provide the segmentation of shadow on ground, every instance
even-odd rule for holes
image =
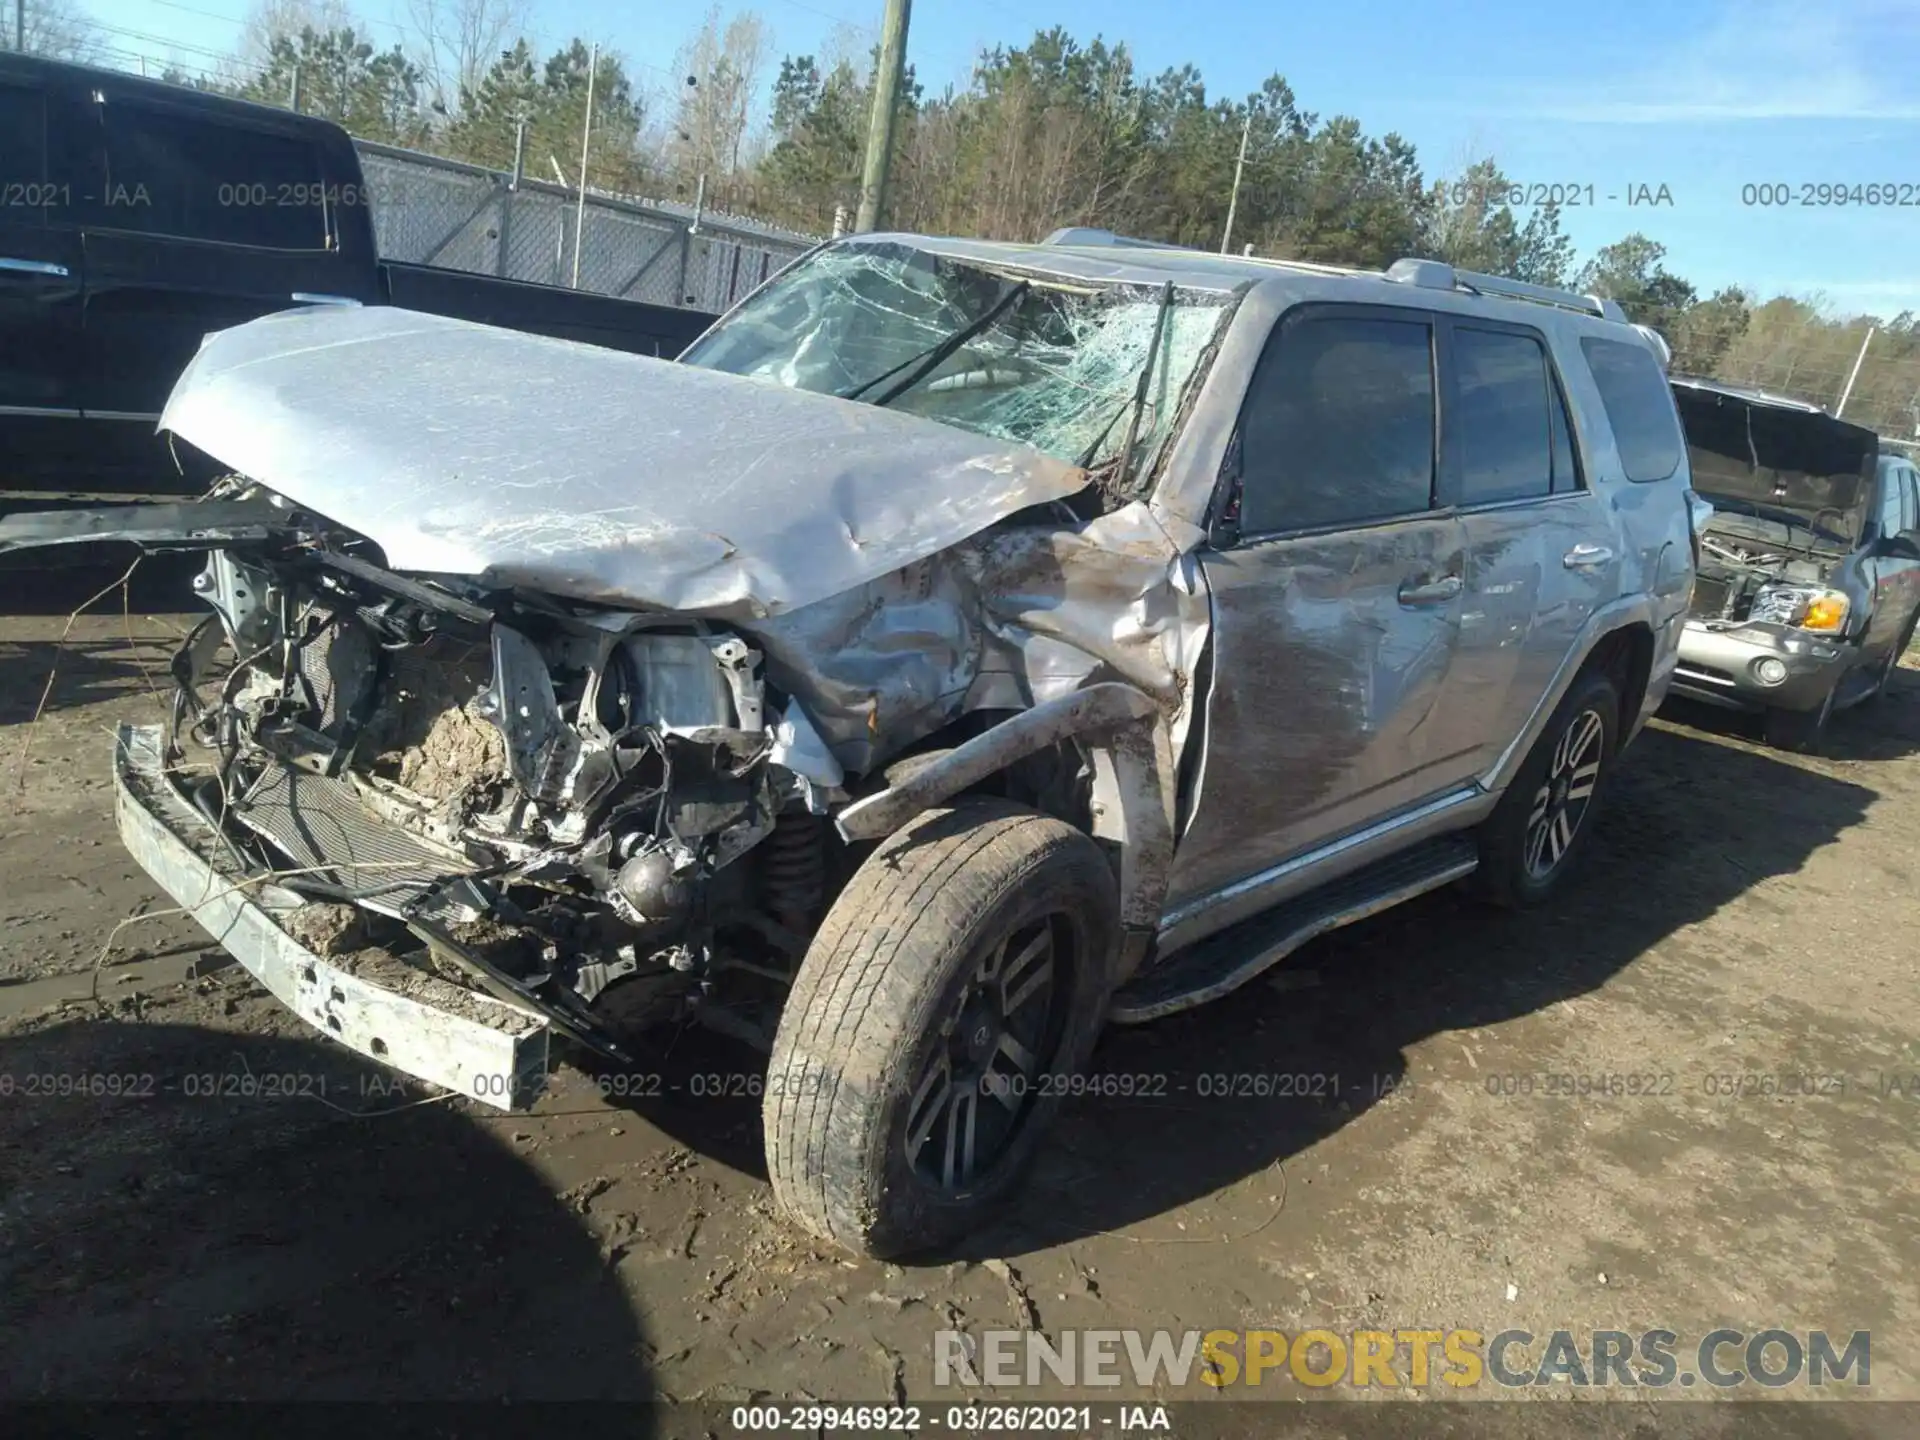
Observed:
[[[1109,1031],[1095,1057],[1098,1074],[1164,1078],[1165,1099],[1077,1103],[1018,1210],[979,1240],[981,1253],[1021,1252],[1160,1215],[1300,1152],[1361,1114],[1407,1076],[1406,1050],[1435,1034],[1507,1021],[1595,990],[1681,928],[1706,919],[1764,878],[1797,872],[1811,853],[1860,820],[1877,792],[1774,758],[1659,725],[1646,731],[1623,759],[1576,878],[1550,906],[1519,915],[1488,908],[1457,888],[1437,892],[1303,948],[1274,975],[1217,1004],[1151,1026]],[[1311,1076],[1316,1094],[1225,1102],[1196,1094],[1200,1076]]]
[[[1878,792],[1777,756],[1659,723],[1640,736],[1617,771],[1579,874],[1551,906],[1518,915],[1486,907],[1456,888],[1438,892],[1317,941],[1227,1000],[1146,1027],[1109,1029],[1094,1057],[1092,1082],[1118,1090],[1072,1101],[1017,1207],[957,1251],[962,1257],[1015,1256],[1161,1216],[1294,1156],[1352,1121],[1405,1079],[1407,1049],[1436,1034],[1512,1020],[1597,989],[1678,930],[1704,920],[1765,878],[1798,872],[1812,853],[1861,820]],[[721,1105],[635,1105],[678,1140],[740,1170],[764,1177],[756,1100],[747,1095]],[[690,1032],[678,1044],[668,1073],[752,1071],[757,1062],[748,1051]],[[1301,1094],[1250,1096],[1234,1104],[1205,1093],[1239,1076],[1300,1077]],[[1920,744],[1920,706],[1895,697],[1880,711],[1889,744]]]
[[[1816,756],[1841,761],[1887,761],[1901,759],[1920,751],[1920,671],[1907,667],[1894,672],[1883,695],[1834,714],[1813,751]],[[1763,744],[1761,716],[1676,697],[1669,701],[1662,713],[1675,721],[1709,733],[1726,735],[1754,744]]]
[[[122,636],[51,641],[0,641],[0,727],[25,725],[38,714],[77,708],[154,690],[162,696],[171,690],[167,666],[177,641],[148,635],[131,640]]]
[[[642,1326],[578,1214],[495,1135],[493,1126],[434,1103],[358,1118],[321,1102],[363,1113],[406,1103],[367,1081],[383,1073],[326,1042],[230,1034],[193,1027],[87,1021],[0,1040],[0,1070],[13,1091],[0,1107],[0,1334],[0,1397],[79,1399],[649,1399],[651,1374]],[[77,1084],[140,1091],[138,1099],[58,1093]],[[630,1421],[646,1430],[649,1414],[636,1408]]]
[[[124,598],[118,584],[135,555],[129,546],[119,564],[0,570],[0,616],[47,617],[31,631],[36,638],[0,640],[0,726],[23,725],[42,709],[58,712],[153,689],[170,691],[166,668],[179,639],[169,631],[156,631],[152,614],[179,615],[201,609],[189,585],[200,561],[176,555],[144,557],[129,579]],[[62,642],[60,622],[84,605],[86,618]]]
[[[36,552],[53,558],[38,564],[27,554],[0,557],[0,615],[66,616],[108,587],[114,587],[112,594],[98,600],[89,613],[119,613],[124,607],[117,584],[132,566],[126,607],[136,617],[146,613],[176,614],[204,609],[191,588],[192,577],[205,566],[205,556],[175,552],[140,554],[136,547],[122,544],[84,546],[84,553]]]

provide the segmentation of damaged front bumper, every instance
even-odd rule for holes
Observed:
[[[246,868],[205,817],[179,792],[165,771],[160,727],[122,725],[117,734],[114,765],[117,826],[130,853],[164,890],[277,999],[314,1028],[350,1049],[413,1077],[508,1111],[527,1107],[543,1089],[548,1068],[549,1022],[535,1011],[411,970],[392,987],[375,982],[311,951],[284,927],[285,917],[310,902],[272,882],[270,873]]]
[[[1689,618],[1682,633],[1672,690],[1687,697],[1743,711],[1776,708],[1803,712],[1818,709],[1850,665],[1854,650],[1840,638],[1815,635],[1761,622],[1716,623]]]

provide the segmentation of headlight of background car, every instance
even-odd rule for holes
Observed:
[[[1750,621],[1778,623],[1816,632],[1837,633],[1844,628],[1850,602],[1843,593],[1825,588],[1788,585],[1770,585],[1762,588],[1757,594],[1748,617]]]

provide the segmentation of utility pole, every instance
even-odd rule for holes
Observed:
[[[877,229],[886,211],[886,191],[900,87],[903,79],[911,0],[886,0],[879,61],[874,83],[874,94],[855,229],[863,233]]]
[[[24,54],[25,49],[24,32],[25,25],[24,16],[24,8],[25,0],[15,0],[15,50]]]
[[[580,272],[585,208],[588,176],[588,161],[597,67],[597,41],[590,49],[589,80],[583,129],[581,168],[577,206],[571,284],[573,288],[578,289]]]
[[[1837,419],[1842,415],[1863,362],[1869,345],[1877,327],[1870,325],[1837,404],[1834,414]]]
[[[1223,255],[1228,254],[1237,207],[1237,199],[1241,184],[1250,133],[1252,110],[1249,106],[1240,141],[1220,251]]]
[[[302,105],[301,64],[297,61],[293,64],[290,82],[290,95],[289,100],[290,108],[297,112],[301,111]]]

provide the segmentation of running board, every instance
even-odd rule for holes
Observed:
[[[1220,998],[1254,979],[1308,941],[1468,875],[1478,867],[1477,846],[1468,834],[1455,834],[1435,838],[1373,864],[1296,899],[1252,917],[1170,957],[1164,964],[1152,965],[1115,995],[1108,1015],[1117,1024],[1141,1024]]]

